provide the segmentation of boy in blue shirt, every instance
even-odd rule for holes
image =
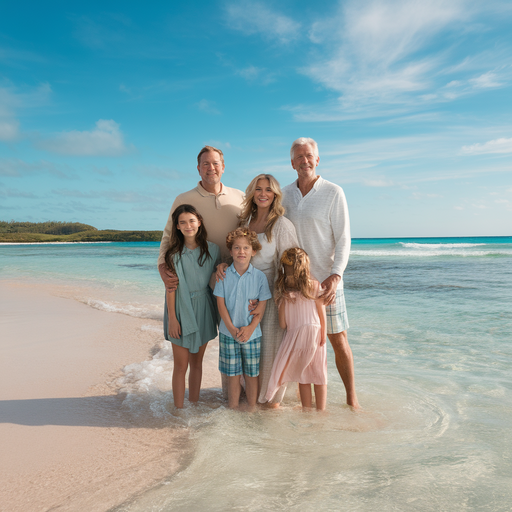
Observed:
[[[214,290],[221,319],[219,330],[219,371],[228,376],[228,406],[233,409],[238,409],[241,389],[240,382],[240,375],[244,375],[248,405],[250,410],[255,408],[257,397],[260,353],[262,332],[259,324],[265,308],[266,300],[271,299],[271,294],[265,274],[253,267],[250,263],[251,259],[261,247],[255,232],[245,228],[238,228],[228,234],[226,241],[227,246],[233,259],[233,264],[227,268],[224,280],[217,283]],[[257,299],[264,306],[261,315],[251,315],[249,311],[249,300]]]

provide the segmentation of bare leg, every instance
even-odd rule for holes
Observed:
[[[310,410],[312,407],[312,395],[311,384],[300,384],[299,382],[299,390],[301,402],[302,404],[303,410]]]
[[[345,384],[347,404],[357,409],[360,407],[358,401],[355,389],[355,382],[353,356],[348,342],[346,330],[342,332],[334,334],[327,334],[334,350],[337,369],[344,384]]]
[[[232,409],[238,409],[241,389],[240,382],[240,376],[239,375],[235,376],[228,376],[228,407]]]
[[[228,393],[229,385],[228,381],[229,377],[226,375],[222,373],[221,374],[222,389],[222,393],[224,400],[227,400],[228,398]]]
[[[314,385],[315,396],[316,408],[319,411],[324,411],[326,407],[327,391],[327,385]]]
[[[189,364],[190,368],[189,377],[189,401],[194,403],[198,401],[200,393],[202,377],[202,366],[204,354],[207,347],[207,343],[200,347],[198,353],[194,354],[190,353],[189,356]]]
[[[256,404],[258,393],[258,377],[250,377],[244,374],[245,381],[246,385],[245,389],[248,405],[249,410],[254,410]]]
[[[177,408],[183,408],[185,392],[185,378],[188,367],[189,355],[189,350],[176,344],[172,343],[173,357],[173,366],[172,385],[174,404]]]

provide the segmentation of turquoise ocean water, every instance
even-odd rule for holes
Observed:
[[[350,325],[349,340],[354,354],[358,395],[364,411],[356,414],[344,405],[344,392],[329,349],[328,415],[301,414],[292,395],[281,411],[267,411],[250,415],[233,413],[222,407],[218,393],[207,394],[204,405],[178,416],[172,412],[170,395],[165,387],[171,376],[166,347],[149,362],[136,361],[125,373],[126,404],[131,415],[158,416],[158,428],[187,428],[193,448],[179,473],[118,508],[123,511],[228,510],[421,510],[511,510],[512,470],[512,376],[512,237],[489,238],[353,239],[350,261],[344,279]],[[34,280],[64,287],[68,294],[98,309],[158,320],[162,318],[163,292],[156,266],[158,243],[102,243],[80,244],[0,245],[0,279],[30,282]]]

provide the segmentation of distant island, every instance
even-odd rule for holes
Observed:
[[[92,226],[80,223],[58,222],[52,221],[37,223],[9,221],[11,222],[0,221],[0,243],[27,243],[50,242],[145,242],[149,241],[160,242],[162,235],[162,231],[132,231],[110,230],[99,230]]]

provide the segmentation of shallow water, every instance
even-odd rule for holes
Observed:
[[[138,422],[142,418],[156,428],[186,429],[194,448],[183,462],[183,469],[157,487],[124,503],[118,511],[223,510],[477,510],[510,510],[510,491],[512,487],[511,440],[512,407],[510,370],[512,358],[512,238],[476,239],[405,239],[354,241],[344,281],[350,323],[349,338],[355,357],[358,397],[365,411],[355,413],[344,405],[344,392],[329,349],[328,414],[300,413],[293,391],[281,411],[264,411],[251,414],[235,413],[225,409],[218,390],[206,390],[202,405],[175,413],[169,391],[172,366],[170,351],[166,344],[147,361],[134,361],[118,384],[124,400],[124,411]],[[0,246],[0,279],[40,279],[70,287],[76,297],[92,306],[150,318],[162,318],[161,284],[155,266],[158,244],[95,244],[63,246]]]

